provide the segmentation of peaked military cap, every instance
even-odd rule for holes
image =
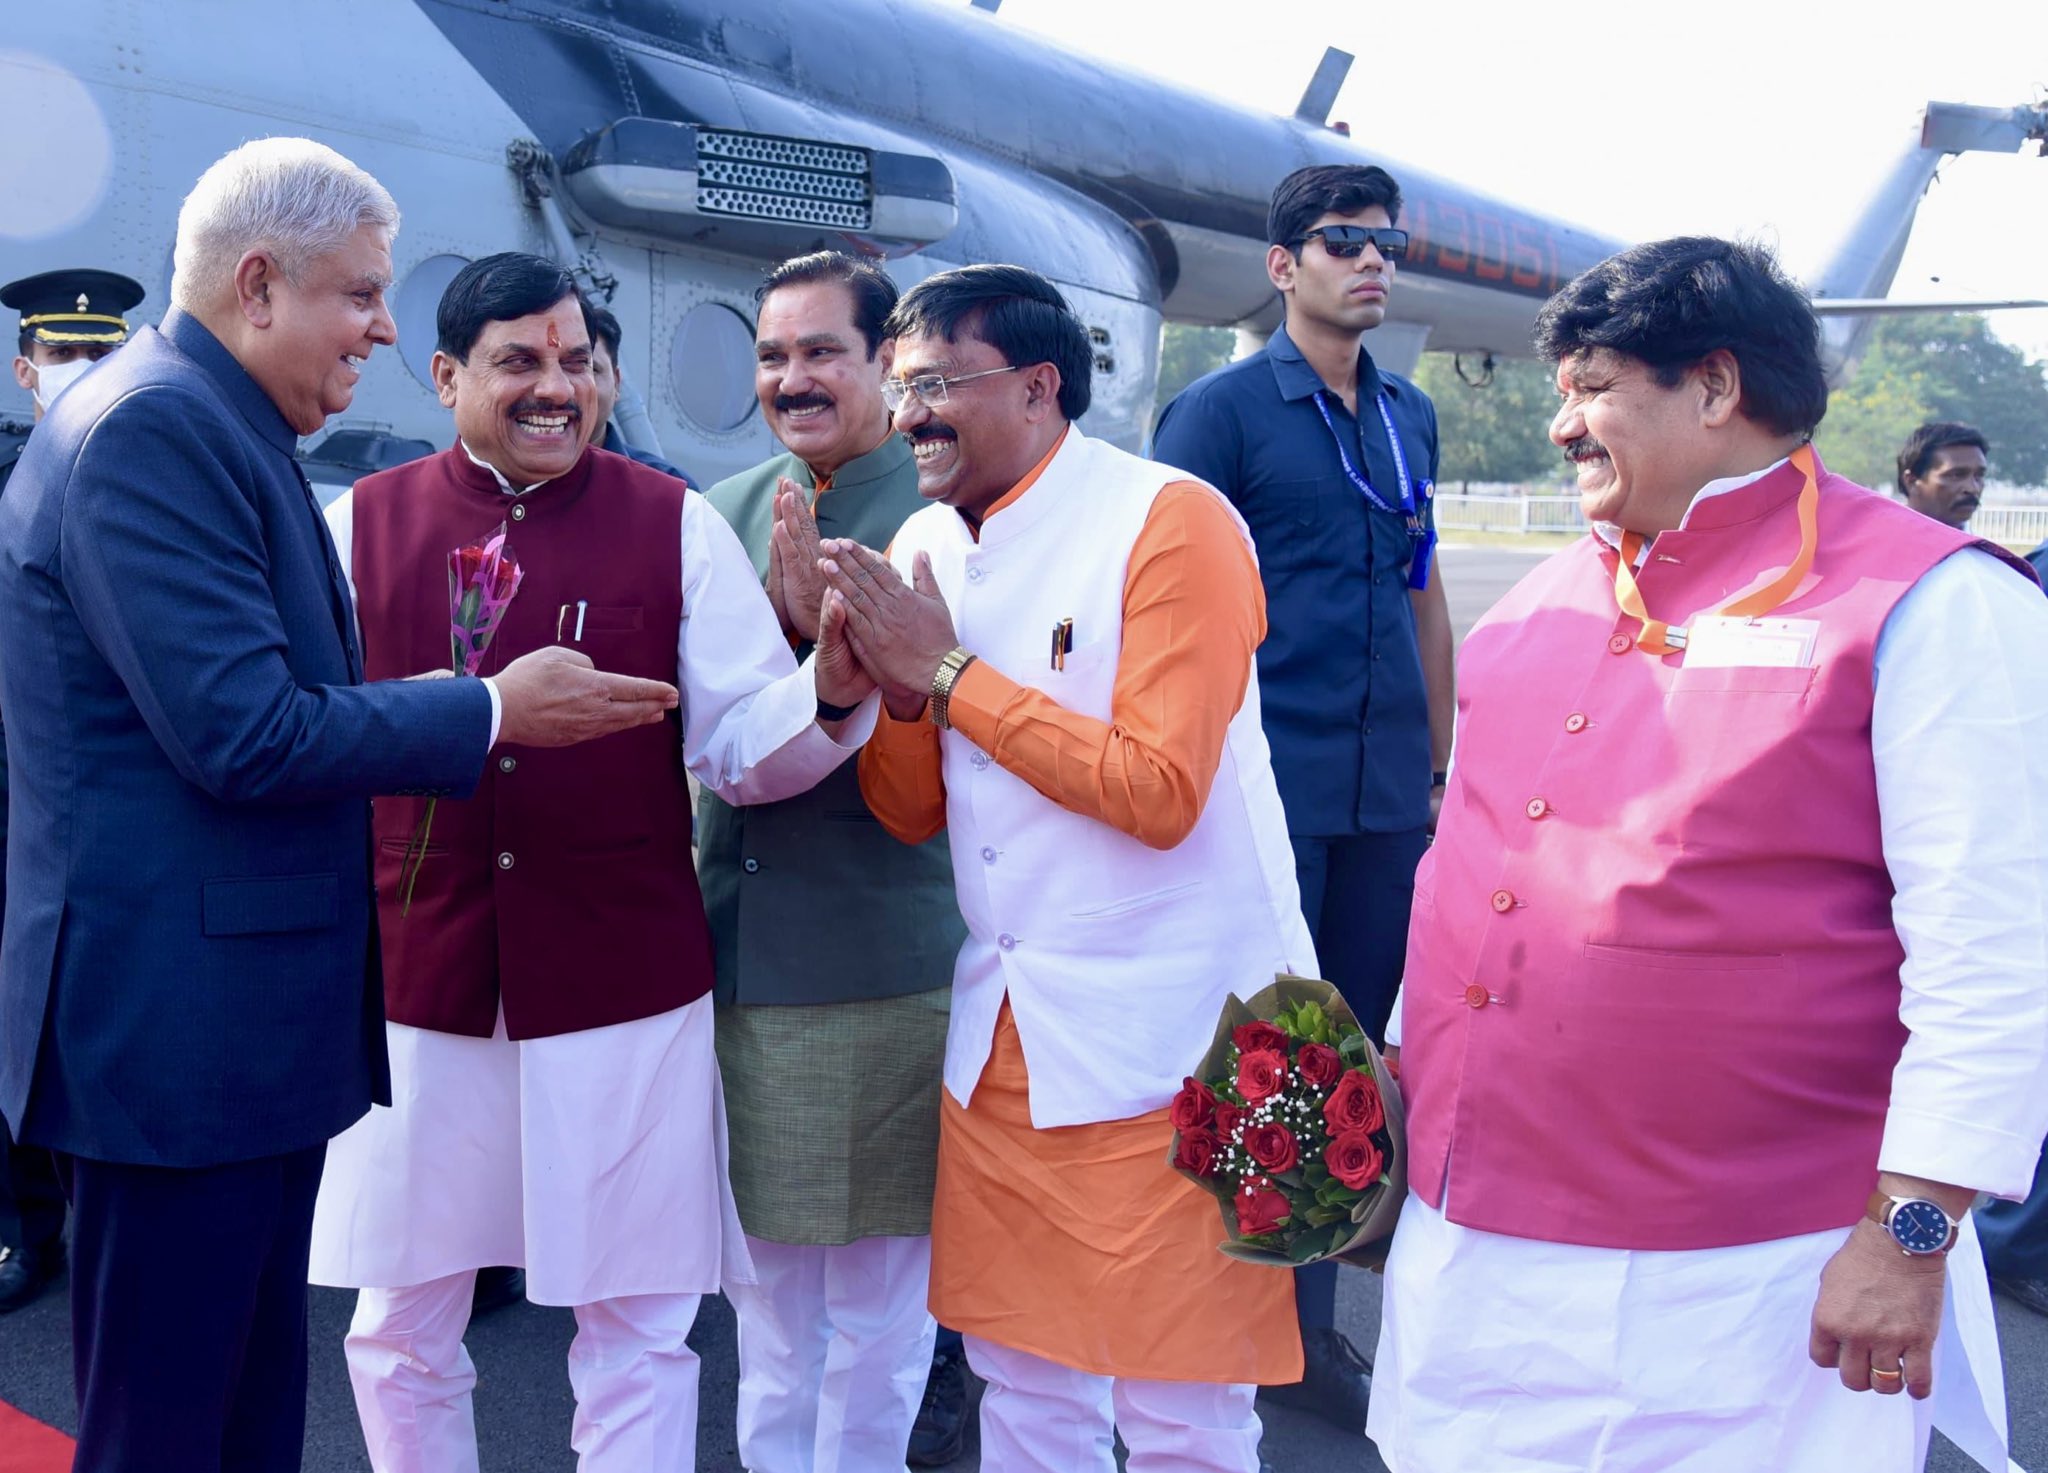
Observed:
[[[21,312],[21,326],[35,341],[51,347],[82,345],[116,346],[125,342],[130,330],[124,314],[143,299],[146,290],[133,279],[116,273],[92,269],[68,269],[47,272],[21,279],[0,288],[0,305]]]

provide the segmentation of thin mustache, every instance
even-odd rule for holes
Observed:
[[[785,412],[796,409],[815,407],[829,407],[835,402],[824,395],[789,396],[777,394],[774,403],[776,410]]]
[[[520,404],[509,411],[512,416],[523,414],[566,414],[573,420],[580,420],[580,411],[573,403],[561,405],[551,405],[530,402]]]
[[[1581,436],[1566,444],[1562,449],[1563,456],[1569,461],[1576,462],[1581,459],[1593,456],[1605,456],[1607,452],[1605,447],[1591,436]]]

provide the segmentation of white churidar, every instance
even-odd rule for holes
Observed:
[[[1483,1385],[1516,1381],[1515,1366],[1536,1367],[1516,1412],[1555,1453],[1484,1459],[1498,1473],[1663,1470],[1693,1466],[1666,1454],[1628,1453],[1628,1445],[1711,1448],[1705,1467],[1768,1466],[1783,1473],[1835,1473],[1849,1456],[1862,1473],[1921,1467],[1928,1420],[1987,1469],[2009,1468],[2003,1376],[1985,1274],[1972,1226],[1952,1253],[1932,1401],[1849,1393],[1805,1357],[1820,1271],[1843,1232],[1695,1253],[1642,1254],[1505,1237],[1460,1227],[1411,1197],[1390,1260],[1370,1431],[1395,1473],[1470,1468],[1471,1437],[1492,1437]],[[1879,1168],[2019,1199],[2028,1190],[2048,1112],[2048,986],[2048,683],[2048,599],[2016,572],[1983,552],[1962,551],[1938,564],[1896,603],[1876,647],[1872,743],[1895,924],[1905,949],[1900,1014],[1910,1033],[1895,1072]],[[1704,1386],[1664,1387],[1673,1366],[1703,1383],[1739,1360],[1759,1374],[1728,1373],[1757,1399],[1742,1408],[1757,1430],[1815,1428],[1797,1454],[1749,1455],[1724,1418],[1655,1410],[1701,1404]],[[1602,1397],[1591,1389],[1601,1373],[1631,1378]],[[1746,477],[1713,483],[1695,501],[1748,482]],[[1584,1305],[1601,1306],[1575,1333],[1571,1313]],[[1740,1327],[1726,1323],[1729,1303],[1748,1309]],[[1457,1387],[1457,1366],[1479,1378]]]
[[[969,1103],[989,1055],[1000,1008],[1008,996],[1029,1068],[1032,1123],[1039,1128],[1125,1119],[1165,1106],[1207,1047],[1226,994],[1247,995],[1286,970],[1315,975],[1315,955],[1299,906],[1293,856],[1262,730],[1255,669],[1234,719],[1201,817],[1185,841],[1163,851],[1054,803],[953,731],[943,734],[941,751],[958,900],[969,931],[956,965],[944,1084],[958,1102]],[[1160,491],[1186,474],[1130,455],[1071,428],[1027,493],[986,520],[977,542],[953,508],[932,505],[905,521],[890,554],[907,579],[915,552],[927,551],[962,644],[1007,678],[1042,690],[1069,711],[1108,722],[1121,651],[1123,590],[1130,554]],[[1072,620],[1073,647],[1058,670],[1050,663],[1050,632],[1063,618]]]
[[[467,1271],[406,1289],[364,1289],[344,1347],[373,1473],[477,1473],[479,1464],[471,1395],[477,1376],[461,1340],[470,1315],[475,1272]],[[576,1306],[577,1332],[569,1351],[569,1374],[577,1405],[571,1436],[581,1473],[690,1473],[695,1465],[699,1363],[686,1341],[700,1303],[697,1295],[652,1295]]]
[[[1128,1452],[1127,1473],[1258,1473],[1261,1430],[1253,1385],[1122,1379],[1089,1374],[971,1335],[962,1337],[970,1366],[986,1383],[982,1402],[980,1466],[984,1473],[1114,1473],[1113,1437],[1120,1432]]]
[[[792,1246],[750,1236],[746,1243],[757,1274],[756,1284],[726,1286],[738,1320],[739,1375],[737,1437],[741,1462],[752,1473],[905,1473],[908,1442],[926,1389],[937,1326],[926,1307],[931,1259],[930,1237],[871,1237],[836,1246]]]

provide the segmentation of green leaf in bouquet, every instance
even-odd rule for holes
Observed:
[[[1333,1178],[1317,1189],[1317,1201],[1333,1204],[1340,1202],[1349,1203],[1357,1201],[1362,1194],[1359,1189],[1352,1188]]]
[[[1280,1172],[1268,1173],[1275,1182],[1281,1185],[1299,1190],[1305,1190],[1306,1186],[1301,1168],[1299,1166]]]
[[[1307,1209],[1303,1215],[1306,1222],[1312,1227],[1321,1227],[1339,1223],[1349,1223],[1350,1217],[1348,1205],[1319,1205]]]
[[[1337,1046],[1341,1058],[1346,1065],[1354,1067],[1363,1065],[1367,1062],[1368,1054],[1367,1041],[1362,1031],[1346,1033]]]
[[[473,584],[463,594],[455,614],[455,622],[466,630],[474,631],[481,603],[481,590]]]
[[[1325,1254],[1331,1249],[1338,1232],[1334,1225],[1313,1228],[1297,1236],[1288,1246],[1286,1250],[1290,1259],[1297,1263],[1304,1263]]]
[[[1318,1189],[1333,1179],[1326,1165],[1319,1161],[1309,1160],[1302,1168],[1304,1185],[1312,1189]]]

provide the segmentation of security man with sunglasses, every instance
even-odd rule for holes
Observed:
[[[1163,410],[1155,430],[1153,455],[1220,488],[1252,528],[1266,595],[1269,632],[1256,657],[1266,730],[1293,845],[1303,906],[1326,977],[1342,990],[1366,1030],[1380,1041],[1400,982],[1413,883],[1448,767],[1453,719],[1453,633],[1436,559],[1431,497],[1439,453],[1435,407],[1409,380],[1377,368],[1362,339],[1383,321],[1407,234],[1395,227],[1401,204],[1397,182],[1379,167],[1335,165],[1302,168],[1281,181],[1269,204],[1267,274],[1285,302],[1285,321],[1263,350],[1196,381]],[[1296,1274],[1307,1371],[1302,1384],[1269,1394],[1362,1433],[1369,1387],[1363,1359],[1334,1326],[1336,1267],[1324,1264]]]

